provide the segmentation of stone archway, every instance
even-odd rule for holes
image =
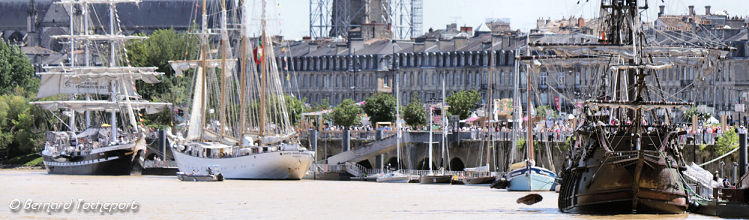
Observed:
[[[429,158],[425,158],[421,160],[415,165],[415,168],[418,170],[429,170],[428,159]],[[438,169],[438,167],[435,162],[437,161],[433,161],[432,165],[433,169]]]
[[[396,170],[399,168],[395,165],[397,165],[397,158],[395,157],[391,157],[390,160],[389,158],[385,164],[385,168],[388,169],[388,168],[392,170]],[[403,162],[404,161],[400,161],[400,165],[401,169],[407,169],[407,168]]]
[[[451,158],[449,165],[449,170],[454,171],[463,171],[465,167],[464,163],[463,162],[460,158],[456,157],[452,159]]]
[[[372,169],[372,166],[370,162],[368,161],[370,160],[361,160],[363,161],[358,161],[360,162],[356,163],[368,169]]]

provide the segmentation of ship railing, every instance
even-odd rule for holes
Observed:
[[[679,144],[688,145],[686,144],[703,145],[714,145],[717,140],[722,134],[718,133],[702,132],[698,133],[692,133],[686,134],[679,136],[677,140]],[[688,141],[688,139],[692,139],[694,141]]]

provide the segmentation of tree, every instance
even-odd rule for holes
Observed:
[[[139,94],[146,100],[174,103],[185,103],[187,96],[191,77],[176,77],[169,63],[170,60],[196,59],[199,53],[198,46],[199,42],[197,37],[184,33],[178,33],[171,29],[157,30],[145,40],[131,40],[126,43],[127,57],[130,65],[140,67],[148,67],[152,66],[157,67],[156,71],[166,73],[161,78],[161,82],[154,84],[148,84],[141,81],[136,81],[136,88]],[[144,120],[155,125],[171,124],[171,114],[165,111],[161,113],[152,115],[146,115]]]
[[[710,113],[702,112],[701,112],[695,107],[690,107],[684,114],[684,120],[691,123],[692,119],[693,116],[697,116],[698,121],[704,121],[710,118],[711,117]]]
[[[462,121],[470,116],[471,111],[475,109],[481,100],[479,93],[475,90],[470,91],[461,91],[454,93],[447,97],[446,101],[449,106],[448,112],[452,115],[458,115]]]
[[[40,151],[39,147],[42,146],[45,131],[50,123],[50,117],[48,117],[48,112],[37,107],[32,106],[28,104],[29,100],[21,96],[11,95],[2,95],[0,98],[0,158],[7,158],[19,155]]]
[[[392,122],[395,120],[396,100],[392,95],[384,93],[378,93],[365,99],[365,103],[362,107],[365,113],[370,117],[370,121],[374,124],[378,122]]]
[[[552,109],[548,106],[546,105],[542,105],[544,106],[539,106],[539,107],[535,109],[536,113],[537,116],[540,117],[544,118],[551,117],[556,117],[557,115],[556,111]],[[551,115],[548,114],[550,111]]]
[[[417,94],[413,93],[411,100],[412,100],[409,104],[402,108],[403,116],[404,121],[409,125],[413,127],[420,126],[426,124],[426,111]]]
[[[28,58],[21,50],[18,46],[9,45],[4,41],[0,39],[0,94],[9,94],[15,91],[24,91],[23,96],[30,97],[38,90],[39,84],[39,79],[34,76],[34,70]],[[23,90],[17,90],[17,88],[21,88]]]
[[[714,152],[718,155],[722,155],[738,147],[738,142],[739,138],[734,129],[727,129],[723,134],[723,135],[718,138],[714,146]]]
[[[284,98],[288,112],[289,117],[292,124],[295,125],[301,120],[302,113],[306,111],[305,110],[304,101],[296,98],[290,95],[284,95]]]
[[[352,126],[361,124],[361,118],[360,114],[362,113],[362,109],[354,104],[354,100],[346,99],[341,103],[335,107],[331,113],[331,117],[334,124],[342,126],[347,129]]]

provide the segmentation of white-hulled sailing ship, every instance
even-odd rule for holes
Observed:
[[[144,130],[137,125],[136,111],[145,109],[147,113],[155,113],[168,106],[168,103],[158,103],[142,101],[134,88],[134,80],[141,80],[147,83],[159,83],[158,77],[164,73],[155,72],[156,67],[140,67],[118,66],[121,60],[123,41],[134,39],[143,39],[143,37],[121,35],[115,17],[117,17],[115,3],[137,3],[141,0],[63,0],[54,3],[64,5],[70,16],[70,35],[53,36],[55,38],[69,39],[70,53],[69,65],[44,67],[44,72],[38,73],[41,78],[41,84],[37,98],[57,97],[56,101],[40,101],[31,103],[52,112],[61,124],[55,131],[49,131],[42,155],[46,170],[51,174],[101,175],[128,175],[139,160],[139,156],[146,146]],[[107,4],[109,8],[109,34],[93,34],[89,24],[95,20],[88,16],[94,4]],[[96,64],[91,53],[93,49],[106,55],[107,48],[109,55],[108,64]],[[78,63],[75,54],[80,49],[84,49],[85,55],[83,63]],[[82,112],[84,116],[83,120],[77,117]],[[108,43],[105,48],[101,43]],[[107,60],[103,54],[102,60]],[[67,123],[62,119],[67,117]],[[62,118],[57,113],[62,113]]]
[[[174,61],[170,63],[178,74],[187,69],[196,69],[193,87],[193,94],[187,131],[185,135],[178,133],[170,138],[176,163],[181,172],[204,172],[210,168],[218,168],[224,177],[230,179],[301,179],[313,162],[314,153],[301,146],[288,114],[276,61],[270,37],[266,35],[266,2],[262,1],[262,36],[252,44],[258,45],[254,59],[248,59],[248,47],[251,41],[248,35],[249,5],[242,3],[239,20],[241,41],[238,49],[241,59],[232,58],[229,42],[228,13],[225,1],[210,1],[220,5],[221,11],[217,13],[220,26],[218,30],[220,44],[217,55],[212,54],[209,43],[211,33],[207,26],[208,17],[206,0],[203,0],[201,32],[201,52],[199,60]]]

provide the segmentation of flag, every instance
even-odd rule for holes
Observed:
[[[259,39],[258,42],[258,44],[256,48],[254,48],[253,52],[255,56],[255,60],[257,66],[258,65],[261,63],[263,55],[263,48],[262,39]]]
[[[283,59],[284,65],[284,70],[288,71],[288,63],[287,58],[285,55]],[[287,80],[289,80],[289,76],[287,74]],[[283,51],[282,52],[286,49],[285,48],[281,50]]]

